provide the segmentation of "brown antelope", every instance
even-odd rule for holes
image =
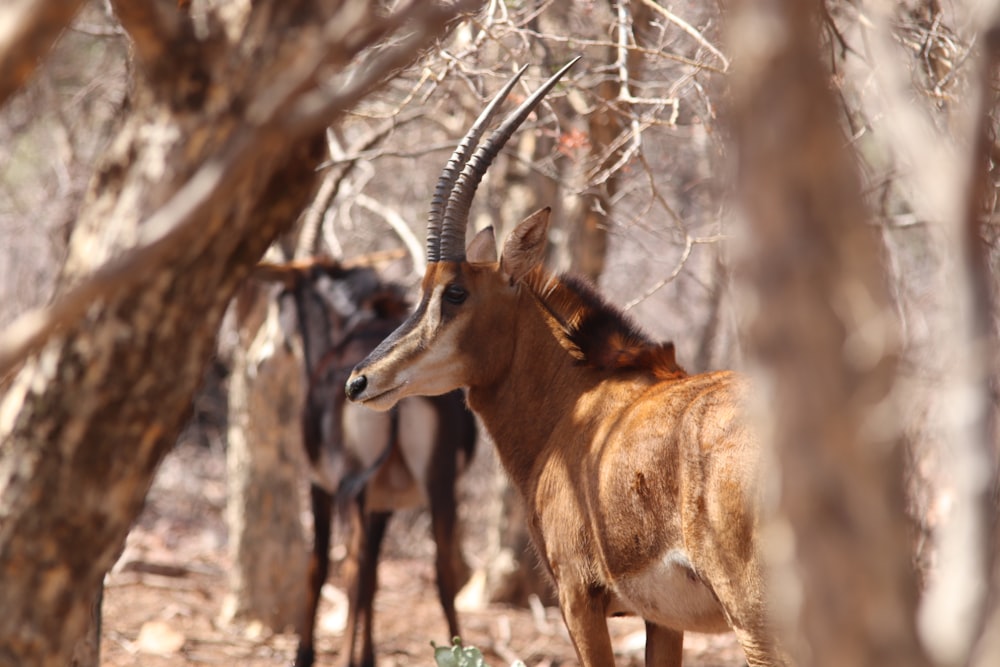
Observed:
[[[688,375],[675,362],[672,344],[655,344],[581,282],[548,274],[541,266],[550,216],[547,208],[530,216],[510,233],[498,262],[492,230],[481,231],[466,248],[467,214],[476,186],[501,146],[566,69],[562,69],[508,117],[469,158],[489,118],[481,117],[454,153],[439,181],[428,224],[427,263],[419,305],[406,321],[355,368],[346,386],[349,399],[378,410],[389,409],[408,396],[441,394],[462,386],[468,389],[467,401],[494,439],[501,463],[526,503],[532,539],[556,587],[562,613],[582,666],[605,667],[615,663],[605,617],[630,614],[646,621],[646,665],[680,665],[684,631],[719,632],[733,628],[752,666],[779,663],[768,631],[757,542],[758,447],[742,408],[747,383],[731,371]]]
[[[301,332],[308,382],[302,417],[303,439],[311,470],[311,502],[314,521],[314,546],[310,562],[307,601],[295,666],[308,667],[314,663],[314,633],[320,592],[328,574],[331,525],[334,503],[349,520],[350,534],[345,572],[349,605],[345,645],[340,662],[344,665],[374,665],[372,610],[376,586],[376,569],[382,540],[392,511],[429,504],[436,547],[436,571],[439,596],[452,637],[460,634],[453,600],[468,574],[457,538],[455,482],[462,467],[472,458],[476,439],[476,425],[460,391],[429,399],[415,397],[401,402],[391,413],[377,413],[346,401],[343,384],[352,367],[404,320],[408,307],[400,286],[382,281],[372,268],[363,266],[348,267],[332,260],[319,259],[295,264],[258,266],[257,277],[282,281],[295,305],[296,327]],[[362,638],[360,664],[354,661],[358,631]]]

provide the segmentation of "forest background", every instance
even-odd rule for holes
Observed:
[[[472,224],[505,231],[537,206],[556,208],[550,266],[585,274],[656,338],[673,340],[688,371],[733,367],[755,373],[773,453],[773,509],[765,534],[776,574],[776,611],[802,664],[995,664],[1000,654],[1000,563],[996,525],[996,289],[998,260],[996,102],[1000,35],[993,3],[926,0],[796,2],[459,2],[64,2],[17,0],[0,11],[0,406],[0,562],[5,612],[0,620],[0,664],[64,664],[88,632],[92,601],[140,515],[155,472],[178,440],[202,442],[202,466],[243,446],[251,459],[268,450],[282,465],[235,467],[226,495],[235,513],[214,548],[226,553],[229,623],[258,617],[279,633],[294,624],[296,584],[281,585],[262,611],[253,592],[279,568],[294,583],[304,537],[292,535],[276,546],[237,540],[242,525],[285,526],[299,515],[294,492],[255,506],[239,489],[284,489],[302,477],[293,418],[253,413],[226,393],[236,382],[278,406],[297,383],[252,383],[275,359],[262,351],[284,349],[267,313],[275,295],[246,279],[259,258],[327,253],[346,258],[404,246],[412,255],[385,267],[386,275],[416,289],[424,218],[435,175],[458,137],[514,67],[529,62],[529,86],[578,53],[585,58],[499,158],[477,198]],[[525,559],[522,537],[504,529],[516,508],[488,463],[468,492],[490,507],[470,522],[483,528],[475,550],[489,589],[502,589],[494,564]],[[238,291],[259,317],[224,319]]]

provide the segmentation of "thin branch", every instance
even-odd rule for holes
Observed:
[[[321,225],[326,211],[339,189],[340,184],[355,163],[348,163],[345,169],[339,172],[332,170],[327,171],[315,196],[304,214],[292,258],[300,258],[317,252],[319,243]],[[338,158],[343,152],[332,130],[327,129],[327,141],[328,149],[333,159]]]
[[[726,70],[669,52],[657,49],[631,45],[627,47],[629,51],[656,59],[670,60],[700,70],[708,71],[720,74],[725,74]],[[588,46],[617,48],[617,43],[603,40],[595,40],[561,36],[551,33],[543,33],[525,28],[523,32],[542,41],[565,43],[570,46]]]
[[[8,0],[5,6],[0,6],[0,64],[0,105],[24,85],[83,4],[83,0]]]
[[[372,57],[369,66],[342,87],[327,89],[318,89],[303,95],[291,109],[277,120],[278,129],[297,133],[307,127],[310,133],[323,129],[330,124],[332,117],[340,115],[344,110],[352,107],[391,74],[404,66],[413,58],[413,54],[425,49],[444,29],[447,23],[459,13],[479,5],[478,0],[462,0],[450,8],[415,3],[403,10],[413,23],[413,31],[394,48],[385,50]]]
[[[358,161],[393,132],[406,124],[424,116],[425,112],[421,109],[415,109],[403,114],[398,109],[396,113],[385,123],[357,141],[345,152],[334,137],[328,135],[328,144],[331,156],[330,160],[320,165],[320,169],[334,165],[342,167],[339,171],[330,169],[325,175],[317,195],[307,211],[301,227],[300,235],[294,257],[299,257],[316,252],[318,239],[322,237],[321,230],[326,211],[339,192],[343,182],[352,172]]]
[[[619,82],[618,99],[627,104],[632,97],[630,86],[629,54],[628,47],[638,45],[634,42],[629,42],[632,36],[632,17],[623,2],[617,2],[617,27],[618,39],[616,65],[619,73]],[[609,171],[616,170],[630,159],[633,154],[641,149],[642,134],[639,124],[639,120],[634,114],[630,114],[629,133],[630,144],[627,149],[623,150],[617,162]]]
[[[686,235],[684,248],[682,254],[673,271],[650,287],[641,295],[631,300],[624,305],[623,310],[627,312],[640,303],[650,297],[666,285],[673,281],[681,272],[689,259],[694,243],[694,239]]]
[[[687,22],[664,7],[651,0],[640,0],[644,5],[657,12],[669,21],[673,23],[690,36],[719,59],[723,65],[723,72],[728,71],[730,65],[729,61],[721,51],[710,42],[697,30]]]
[[[454,141],[450,140],[426,145],[419,148],[410,149],[396,148],[381,148],[364,150],[356,153],[346,152],[339,156],[333,156],[328,160],[320,165],[319,169],[331,168],[361,160],[373,161],[384,157],[407,158],[419,158],[434,153],[454,150]]]
[[[382,217],[401,239],[412,257],[414,270],[419,275],[423,275],[426,268],[423,246],[413,233],[404,219],[397,211],[362,193],[358,193],[354,200],[356,204]]]
[[[665,286],[677,278],[686,265],[694,246],[720,242],[728,238],[724,235],[717,235],[706,237],[697,237],[685,236],[685,244],[681,256],[672,272],[651,286],[641,295],[631,300],[624,305],[623,310],[626,312],[650,297]]]

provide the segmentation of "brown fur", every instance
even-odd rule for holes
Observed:
[[[577,360],[598,369],[626,371],[631,370],[647,370],[659,379],[672,379],[686,376],[686,372],[676,362],[674,347],[671,342],[657,343],[651,340],[618,309],[608,303],[583,279],[570,276],[555,277],[541,267],[536,267],[523,279],[523,283],[538,299],[539,306],[552,317],[552,330],[563,347]]]
[[[468,403],[492,435],[502,464],[526,503],[532,539],[556,585],[564,620],[584,667],[610,666],[615,661],[604,617],[624,612],[641,615],[647,623],[647,664],[679,666],[684,631],[736,631],[751,666],[781,663],[767,626],[757,535],[759,449],[743,409],[748,383],[731,371],[687,376],[674,361],[672,346],[652,342],[614,309],[577,281],[554,279],[539,268],[549,214],[528,217],[509,237],[500,262],[437,262],[428,266],[421,305],[410,319],[356,368],[347,386],[350,398],[384,410],[405,396],[468,387]]]

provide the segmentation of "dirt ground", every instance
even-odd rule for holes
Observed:
[[[123,555],[106,582],[102,639],[102,666],[175,667],[181,665],[235,665],[265,667],[292,664],[296,645],[295,633],[274,633],[258,624],[226,628],[217,621],[226,591],[226,572],[230,565],[226,549],[224,455],[220,449],[182,443],[163,463],[141,517],[130,535]],[[434,664],[430,642],[447,643],[447,629],[436,597],[425,517],[415,513],[392,522],[380,568],[380,584],[375,610],[377,660],[381,667]],[[465,643],[480,647],[491,667],[501,667],[521,658],[529,667],[578,664],[557,609],[520,609],[491,606],[459,612]],[[317,665],[336,665],[341,647],[345,605],[336,570],[324,590],[318,627]],[[689,667],[733,667],[745,663],[732,635],[688,635],[685,642],[685,664]],[[643,628],[637,619],[612,619],[611,626],[619,665],[642,665]]]

